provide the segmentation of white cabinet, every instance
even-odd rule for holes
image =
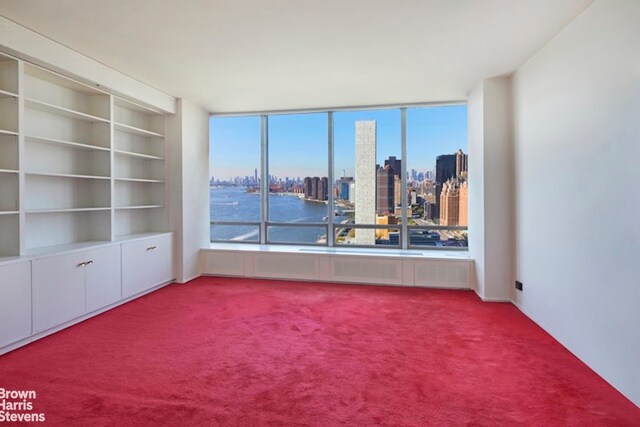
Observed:
[[[86,252],[86,257],[89,263],[85,266],[86,290],[86,311],[91,312],[112,304],[120,300],[122,296],[121,281],[121,249],[119,244],[102,248],[90,250]]]
[[[0,347],[31,335],[31,262],[22,262],[4,265],[0,266]]]
[[[166,234],[156,237],[129,242],[122,245],[122,277],[123,297],[129,297],[171,280],[174,278],[172,257],[173,249],[172,234]]]
[[[34,318],[34,332],[39,332],[70,320],[85,313],[85,264],[86,258],[83,251],[69,254],[40,259],[33,261],[33,282],[34,298],[33,302]]]
[[[33,263],[33,280],[34,298],[33,302],[34,316],[34,332],[40,332],[116,302],[121,298],[120,246],[114,245],[36,260]]]

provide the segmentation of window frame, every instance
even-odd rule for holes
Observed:
[[[468,238],[466,246],[430,246],[412,245],[409,232],[413,230],[429,230],[468,231],[468,226],[416,225],[409,225],[407,215],[408,210],[407,197],[401,197],[401,224],[386,225],[382,224],[349,224],[349,228],[356,228],[382,230],[399,230],[399,245],[372,245],[336,244],[335,231],[341,226],[333,221],[335,199],[333,190],[334,180],[334,124],[333,113],[340,112],[399,109],[401,114],[401,131],[400,135],[401,157],[407,166],[407,109],[414,108],[433,108],[451,106],[467,105],[467,101],[453,101],[449,102],[348,107],[261,112],[231,113],[210,113],[210,118],[221,117],[260,116],[260,147],[261,151],[260,174],[260,221],[247,222],[210,220],[210,225],[253,226],[258,226],[258,239],[260,245],[306,246],[334,248],[363,248],[375,250],[380,249],[423,250],[468,251]],[[327,202],[327,221],[323,223],[294,223],[269,220],[269,117],[277,115],[302,114],[312,113],[327,113],[328,181],[330,185]],[[324,228],[326,238],[324,243],[312,242],[286,242],[270,241],[268,237],[269,227]],[[401,169],[401,194],[407,194],[407,167]],[[219,240],[209,238],[212,243],[256,244],[256,241],[245,241]]]

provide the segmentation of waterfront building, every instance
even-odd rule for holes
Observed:
[[[305,198],[311,198],[312,190],[312,178],[310,177],[305,177],[303,186],[304,190],[304,194]]]
[[[317,200],[326,201],[328,198],[328,179],[327,177],[323,177],[319,179],[318,184]]]
[[[313,177],[311,180],[311,194],[310,198],[313,199],[318,199],[318,190],[320,178],[318,177]]]

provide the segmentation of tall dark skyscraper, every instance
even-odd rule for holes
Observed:
[[[390,156],[385,162],[384,165],[386,166],[390,166],[393,171],[394,175],[398,176],[399,177],[401,176],[402,166],[402,161],[394,156]]]
[[[394,200],[395,192],[394,183],[395,179],[393,170],[388,163],[384,168],[378,168],[376,175],[376,212],[379,214],[386,214],[394,212]]]
[[[436,205],[435,214],[439,216],[440,208],[440,199],[443,184],[448,180],[456,177],[456,154],[449,155],[441,155],[436,157],[436,172],[435,199]]]
[[[443,183],[447,181],[448,179],[456,177],[456,154],[449,155],[443,155],[437,156],[436,161],[436,182]]]

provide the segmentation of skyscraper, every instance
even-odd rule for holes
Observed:
[[[318,185],[317,200],[319,200],[324,201],[328,199],[328,179],[327,177],[323,177],[318,181]]]
[[[400,206],[402,197],[401,190],[401,180],[402,164],[402,160],[398,159],[394,156],[390,156],[385,162],[385,169],[388,165],[391,169],[394,177],[393,193],[394,193],[393,199],[393,203],[392,207]]]
[[[452,178],[443,184],[440,199],[440,211],[439,215],[440,219],[440,225],[451,226],[458,226],[460,210],[459,185],[457,181]]]
[[[376,224],[376,218],[376,121],[355,121],[355,223],[358,224]],[[375,230],[371,229],[355,229],[355,243],[362,245],[375,245]]]
[[[395,188],[394,181],[395,179],[393,170],[388,164],[383,168],[378,168],[376,175],[376,198],[377,202],[376,204],[377,208],[376,209],[378,214],[386,214],[393,213],[395,205],[395,196],[394,198]]]
[[[350,200],[350,187],[353,182],[353,177],[342,177],[337,181],[338,187],[338,199],[345,200]]]
[[[461,149],[458,149],[456,156],[456,178],[466,178],[468,169],[468,155],[463,153]]]
[[[469,182],[465,181],[460,184],[459,189],[459,212],[458,225],[463,226],[468,226],[468,183]]]
[[[313,177],[311,180],[311,198],[317,200],[318,198],[318,190],[320,178],[318,177]]]
[[[307,198],[311,198],[312,192],[312,178],[310,177],[305,177],[303,186],[304,190],[304,196]]]
[[[436,183],[435,189],[436,203],[436,214],[440,215],[441,209],[440,203],[443,184],[450,179],[456,177],[456,154],[449,155],[441,155],[436,157],[436,175],[435,179]]]
[[[444,184],[448,179],[456,177],[456,154],[449,154],[437,156],[436,161],[436,177],[435,181],[439,183]]]
[[[394,175],[398,177],[402,176],[401,175],[402,167],[402,161],[394,156],[390,156],[386,161],[385,159],[385,166],[389,165],[393,171]]]

